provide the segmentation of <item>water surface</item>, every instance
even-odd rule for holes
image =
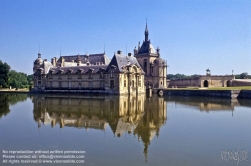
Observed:
[[[251,100],[237,100],[210,98],[180,97],[170,97],[162,98],[156,97],[148,98],[144,96],[85,96],[73,95],[69,96],[55,95],[0,94],[0,151],[23,150],[48,150],[52,151],[56,150],[65,151],[74,150],[85,151],[84,165],[108,165],[106,166],[129,165],[179,165],[177,166],[216,165],[224,166],[231,165],[250,165],[251,155]],[[239,150],[247,152],[247,158],[237,160],[228,156],[229,152],[235,152]],[[1,162],[0,165],[8,165]]]

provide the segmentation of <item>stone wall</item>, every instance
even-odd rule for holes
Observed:
[[[251,86],[251,79],[236,79],[232,81],[232,86]]]
[[[214,97],[231,98],[237,98],[240,92],[239,90],[164,90],[164,96],[195,96],[210,97]],[[251,95],[251,90],[250,93]]]

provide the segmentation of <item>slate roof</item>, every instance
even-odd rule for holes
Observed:
[[[115,54],[112,59],[110,63],[107,68],[106,72],[110,69],[112,65],[117,67],[116,68],[114,71],[115,72],[124,72],[123,67],[127,66],[128,64],[135,65],[136,65],[140,68],[141,68],[138,62],[136,58],[132,56],[126,56],[119,54]],[[144,74],[145,74],[143,70],[141,69],[141,73]]]
[[[151,49],[150,52],[151,53],[155,53],[155,50],[150,41],[151,40],[147,41],[144,41],[142,44],[138,53],[139,54],[149,53],[149,47]]]
[[[39,74],[47,74],[50,68],[54,66],[50,63],[51,62],[45,61],[43,63],[37,71],[36,70],[34,74],[36,75]]]
[[[92,65],[88,66],[78,66],[62,67],[51,67],[49,71],[50,72],[52,73],[50,74],[58,74],[60,72],[62,74],[69,74],[69,73],[73,74],[81,72],[82,73],[88,73],[89,70],[92,70],[92,73],[98,73],[100,69],[104,69],[104,71],[107,67],[107,65]]]
[[[103,53],[99,54],[95,54],[85,55],[73,55],[67,56],[61,56],[58,60],[58,62],[61,62],[62,61],[62,57],[65,59],[65,62],[73,62],[71,61],[77,62],[77,58],[80,58],[81,59],[81,63],[86,63],[86,60],[88,60],[90,64],[96,64],[96,62],[101,62],[106,65],[108,65],[110,61],[108,57]]]

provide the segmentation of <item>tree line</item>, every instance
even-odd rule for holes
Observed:
[[[32,83],[33,77],[33,75],[28,75],[24,73],[15,71],[16,70],[11,70],[11,68],[7,63],[3,63],[0,59],[0,88],[10,88],[8,87],[17,88],[30,88],[32,86],[33,82]]]
[[[189,79],[198,77],[201,76],[197,74],[191,75],[178,74],[180,73],[176,74],[169,74],[167,75],[167,79],[171,80],[184,79]],[[235,79],[250,79],[251,77],[251,75],[247,75],[249,74],[247,72],[243,72],[243,73],[235,75]]]

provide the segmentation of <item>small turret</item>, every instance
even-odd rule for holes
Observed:
[[[35,72],[40,66],[41,65],[43,64],[43,58],[42,60],[41,55],[42,54],[38,53],[38,58],[34,61],[33,72]]]
[[[80,66],[81,64],[81,59],[79,55],[79,53],[76,60],[77,62],[77,66]]]
[[[135,46],[134,51],[134,55],[136,55],[138,51],[137,50]]]
[[[160,50],[158,46],[156,50],[158,57],[160,57]]]

